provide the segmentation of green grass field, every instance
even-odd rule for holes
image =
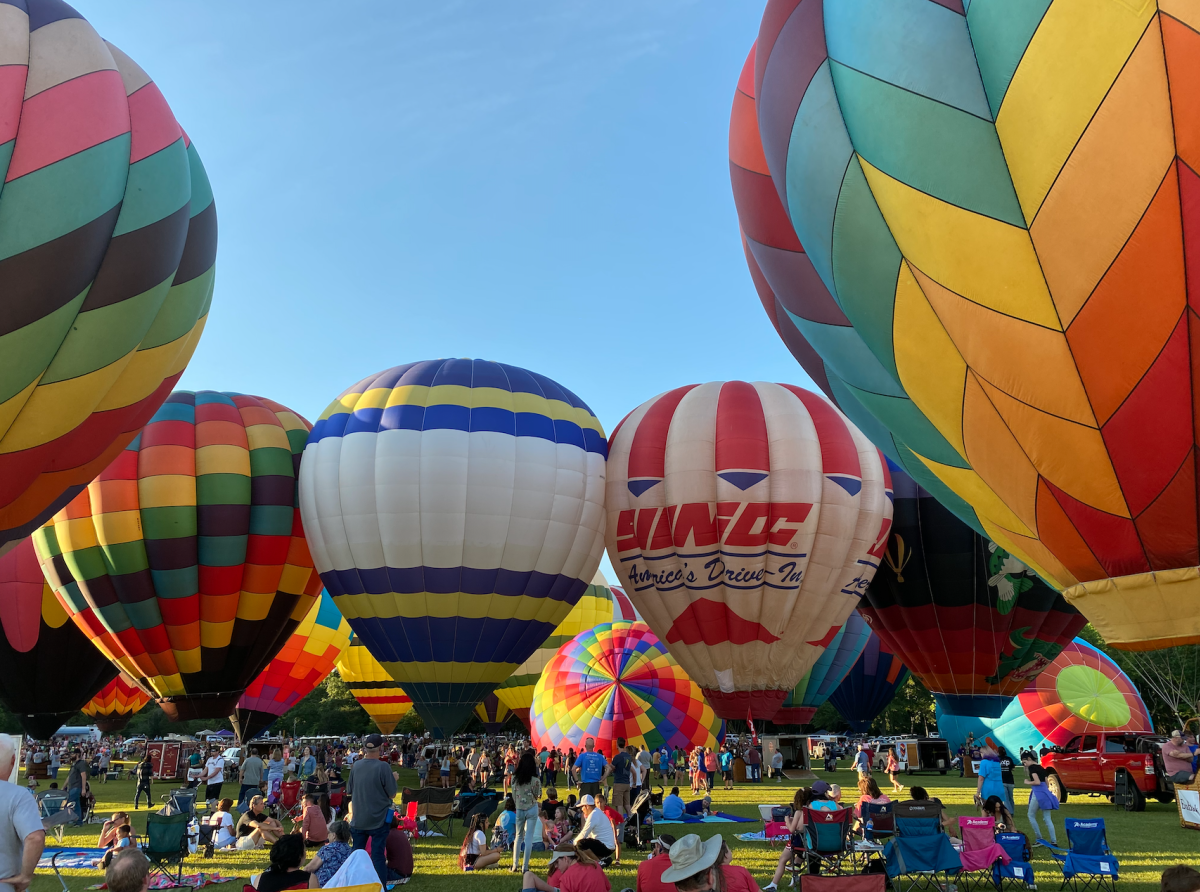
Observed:
[[[1150,800],[1144,813],[1125,813],[1114,808],[1105,798],[1072,796],[1056,817],[1060,843],[1065,843],[1061,817],[1105,817],[1110,844],[1121,862],[1119,888],[1135,892],[1157,890],[1162,869],[1180,862],[1200,866],[1200,832],[1180,828],[1176,804],[1163,805]],[[416,874],[406,889],[453,890],[472,888],[486,892],[520,889],[519,879],[507,872],[507,865],[467,875],[457,871],[456,856],[463,829],[456,822],[453,839],[421,839],[414,848]],[[760,824],[701,825],[702,837],[723,831],[735,853],[737,862],[747,867],[762,886],[768,882],[781,849],[759,843],[741,843],[734,835],[763,828]],[[732,791],[714,790],[714,807],[727,812],[758,818],[757,803],[790,803],[797,782],[742,785]],[[192,855],[185,863],[185,872],[214,872],[243,879],[267,866],[266,852],[245,853],[222,851],[211,860]],[[951,774],[908,778],[943,800],[951,814],[970,814],[974,783]],[[128,810],[132,803],[133,782],[124,780],[95,785],[99,814],[108,818],[115,809]],[[1062,877],[1045,850],[1034,849],[1034,862],[1040,889],[1057,890]],[[634,885],[636,864],[645,853],[629,852],[620,867],[608,871],[614,891]],[[66,845],[95,846],[99,823],[81,828],[67,828]],[[73,892],[103,881],[101,871],[69,871],[65,880]],[[33,892],[51,892],[60,888],[52,871],[39,871],[32,887]],[[845,768],[832,775],[821,772],[818,776],[854,790],[855,774]],[[1018,829],[1030,833],[1023,807],[1028,795],[1018,786]],[[136,832],[144,832],[146,808],[132,813]],[[685,825],[663,826],[663,830],[679,836],[694,830]],[[543,872],[549,855],[535,852],[535,869]],[[401,784],[416,785],[415,771],[401,772]],[[155,798],[169,789],[169,785],[155,785]],[[225,888],[241,888],[234,883]]]

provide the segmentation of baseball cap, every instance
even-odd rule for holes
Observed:
[[[378,748],[382,746],[383,740],[381,735],[377,733],[372,733],[364,736],[364,746],[368,748]]]
[[[580,806],[595,806],[595,799],[593,795],[589,794],[583,796],[579,803]]]
[[[827,794],[831,789],[830,784],[823,780],[817,779],[811,786],[811,790],[815,793],[821,795]]]

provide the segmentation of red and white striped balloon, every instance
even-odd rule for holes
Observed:
[[[879,451],[828,401],[799,387],[771,383],[719,382],[677,388],[642,404],[623,420],[609,440],[606,545],[619,579],[637,610],[724,718],[770,718],[842,626],[872,578],[886,543],[892,516],[890,475]]]

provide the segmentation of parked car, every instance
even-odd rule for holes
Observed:
[[[1074,737],[1063,747],[1054,749],[1041,758],[1041,765],[1048,770],[1047,785],[1061,802],[1066,802],[1070,794],[1084,793],[1114,797],[1121,772],[1127,773],[1128,780],[1125,785],[1129,799],[1127,807],[1135,812],[1144,810],[1147,796],[1168,804],[1175,798],[1174,784],[1167,779],[1160,752],[1164,737],[1145,733],[1113,733],[1097,732]]]

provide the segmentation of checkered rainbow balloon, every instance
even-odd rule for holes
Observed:
[[[533,747],[580,748],[587,738],[595,738],[596,749],[612,757],[616,738],[625,738],[628,743],[654,750],[665,745],[673,748],[717,745],[723,725],[699,689],[647,625],[636,621],[599,624],[567,641],[547,664],[535,688],[530,716]]]

